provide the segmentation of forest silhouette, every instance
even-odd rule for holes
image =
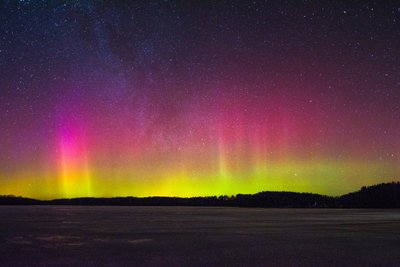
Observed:
[[[10,195],[6,195],[0,196],[0,205],[75,205],[126,206],[194,206],[239,207],[287,208],[400,208],[400,182],[393,182],[389,183],[384,183],[371,186],[364,186],[358,191],[335,197],[310,193],[282,192],[266,191],[253,194],[238,194],[234,196],[225,196],[191,197],[187,198],[179,197],[118,197],[104,198],[86,197],[66,199],[40,200]]]

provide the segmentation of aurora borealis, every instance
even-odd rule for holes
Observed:
[[[11,194],[43,199],[86,196],[200,196],[259,192],[265,190],[281,190],[336,195],[355,190],[364,185],[400,180],[400,4],[395,1],[70,1],[0,1],[0,194]]]

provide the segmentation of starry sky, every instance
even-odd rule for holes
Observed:
[[[400,180],[400,1],[93,1],[4,1],[0,2],[0,194],[12,194],[43,199],[86,196],[200,196],[259,192],[265,190],[280,190],[338,195],[372,184]]]

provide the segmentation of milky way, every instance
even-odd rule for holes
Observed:
[[[149,196],[154,195],[185,196],[251,193],[266,190],[304,191],[336,195],[357,189],[363,185],[400,180],[400,3],[393,1],[88,1],[1,1],[0,8],[0,193],[43,198],[90,196]]]

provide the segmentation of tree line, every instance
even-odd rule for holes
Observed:
[[[100,198],[87,197],[66,199],[44,200],[39,200],[9,195],[0,196],[0,205],[102,205],[107,206],[111,205],[122,206],[204,206],[237,207],[253,207],[276,208],[400,208],[400,182],[392,182],[390,183],[384,183],[371,186],[364,186],[358,191],[335,197],[310,193],[282,192],[266,191],[253,194],[239,194],[232,196],[189,197],[191,198],[173,197],[122,197]]]

